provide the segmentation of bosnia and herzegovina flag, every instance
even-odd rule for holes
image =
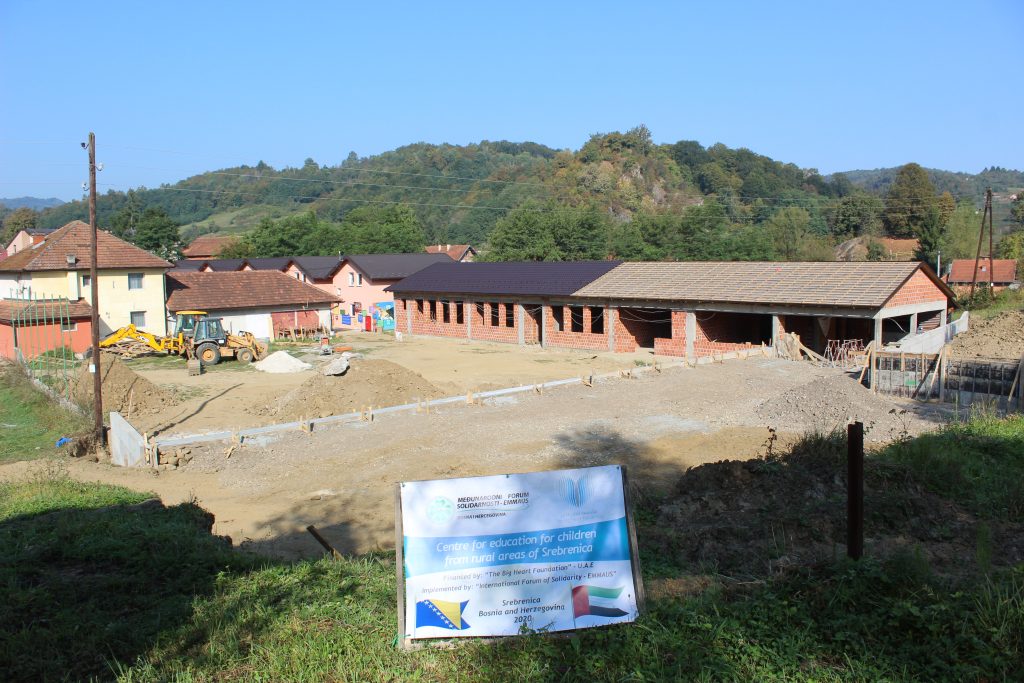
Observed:
[[[623,587],[612,588],[584,585],[572,587],[572,599],[574,614],[574,618],[588,615],[592,616],[611,617],[625,616],[629,613],[616,607],[608,606],[608,603],[618,598],[623,591]],[[597,604],[592,603],[595,599],[603,601]]]
[[[453,630],[466,630],[470,625],[463,619],[462,615],[469,601],[458,602],[435,600],[423,600],[416,603],[416,627],[433,626]]]

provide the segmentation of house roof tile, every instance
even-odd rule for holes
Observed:
[[[1017,262],[1013,259],[996,259],[991,263],[987,257],[983,257],[979,263],[978,274],[978,282],[1010,283],[1016,281],[1016,272]],[[950,272],[946,282],[959,284],[970,283],[974,280],[975,259],[954,259],[951,264]]]
[[[11,256],[0,263],[0,271],[53,271],[80,270],[92,267],[90,254],[91,234],[90,226],[82,221],[73,221],[48,235],[40,242]],[[98,269],[171,268],[170,263],[103,230],[97,230]],[[74,257],[74,264],[69,266],[68,257]]]
[[[202,235],[194,239],[182,252],[184,256],[191,258],[213,257],[218,255],[222,250],[239,242],[240,238],[236,235]]]
[[[672,301],[879,308],[920,268],[951,298],[954,294],[924,264],[912,262],[632,262],[622,264],[607,274],[575,292],[580,297],[663,301]]]
[[[62,299],[27,301],[15,299],[0,299],[0,321],[11,322],[16,319],[23,322],[34,321],[51,321],[65,316],[71,320],[80,320],[90,318],[92,311],[91,306],[83,300],[73,301]]]
[[[255,270],[249,271],[214,272],[172,272],[167,275],[168,293],[167,309],[172,312],[183,310],[230,310],[276,306],[306,306],[314,304],[329,304],[341,301],[341,299],[278,271]]]
[[[468,244],[439,244],[435,245],[430,245],[425,248],[426,253],[430,253],[435,254],[439,253],[446,254],[454,260],[458,261],[462,259],[468,251],[477,252]]]
[[[567,296],[615,268],[622,261],[582,261],[578,262],[497,262],[441,263],[426,268],[387,288],[393,292],[539,296]]]
[[[398,254],[368,254],[346,255],[344,258],[371,280],[384,280],[405,278],[436,263],[452,263],[452,259],[446,254],[414,253],[402,253]]]

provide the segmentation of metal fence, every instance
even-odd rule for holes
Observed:
[[[74,378],[83,361],[76,358],[72,345],[72,334],[76,323],[71,320],[70,301],[65,298],[35,297],[26,292],[4,300],[10,311],[13,358],[23,365],[30,376],[64,398],[71,399]]]

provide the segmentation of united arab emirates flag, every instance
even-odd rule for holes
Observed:
[[[588,615],[612,618],[626,616],[627,612],[613,606],[608,606],[623,592],[623,587],[611,588],[583,585],[572,587],[572,598],[574,614],[574,618]]]

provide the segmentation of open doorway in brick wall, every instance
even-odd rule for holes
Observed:
[[[634,341],[638,348],[654,350],[654,342],[656,338],[668,339],[672,338],[672,315],[670,310],[666,309],[634,308],[619,308],[618,313],[618,319],[625,331]]]

